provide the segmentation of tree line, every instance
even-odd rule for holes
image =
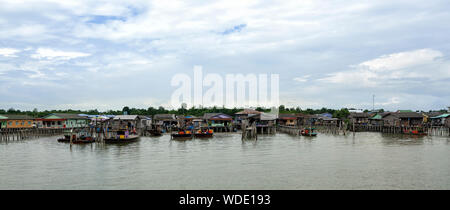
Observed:
[[[206,113],[223,113],[228,115],[232,115],[245,109],[241,108],[209,107],[200,107],[182,108],[170,110],[160,106],[156,108],[154,107],[150,107],[146,109],[140,108],[131,108],[126,106],[121,110],[98,111],[97,109],[89,110],[75,110],[71,109],[63,110],[50,110],[38,111],[36,108],[31,111],[22,111],[18,109],[11,108],[7,110],[0,109],[0,114],[23,114],[38,118],[39,117],[43,117],[52,113],[70,113],[77,114],[100,115],[120,115],[125,113],[131,115],[141,115],[152,116],[156,114],[170,114],[183,115],[202,116]],[[299,107],[293,107],[289,108],[282,105],[279,106],[279,113],[290,113],[294,114],[298,113],[309,114],[315,114],[330,113],[333,117],[342,119],[347,118],[350,113],[348,108],[336,109],[325,108],[317,109],[302,109]],[[270,112],[270,108],[259,107],[255,110],[262,112]],[[368,110],[364,110],[364,112],[369,112]],[[379,110],[380,112],[384,112],[384,110]]]
[[[156,108],[154,107],[150,107],[146,109],[140,108],[132,108],[125,106],[122,110],[118,110],[98,111],[97,109],[87,110],[75,110],[71,109],[63,110],[50,110],[38,111],[36,108],[31,111],[22,111],[18,109],[11,108],[7,110],[0,109],[0,114],[20,114],[27,115],[38,118],[39,117],[43,117],[52,113],[68,113],[77,114],[100,115],[120,115],[125,113],[131,115],[143,115],[152,116],[156,114],[170,114],[183,115],[202,116],[206,113],[223,113],[229,115],[233,115],[236,113],[245,110],[242,108],[236,108],[214,107],[197,107],[173,109],[174,110],[167,109],[161,106]],[[316,114],[329,113],[338,118],[346,118],[349,114],[349,110],[345,108],[341,109],[328,109],[330,108],[313,109],[309,108],[304,110],[299,107],[292,108],[288,108],[283,105],[279,106],[279,113],[291,113]],[[269,112],[272,110],[269,108],[259,107],[255,110],[262,112]]]

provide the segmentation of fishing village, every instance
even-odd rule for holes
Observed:
[[[207,139],[213,138],[215,133],[238,133],[242,140],[257,140],[259,135],[271,135],[277,132],[300,136],[313,137],[321,133],[327,133],[339,135],[353,135],[357,132],[375,132],[408,135],[450,136],[450,108],[446,110],[431,112],[416,112],[409,110],[399,110],[392,112],[342,109],[332,113],[307,114],[303,113],[288,113],[272,114],[266,110],[256,109],[241,109],[231,114],[217,112],[211,113],[205,113],[201,116],[170,114],[158,114],[150,115],[128,114],[128,109],[119,115],[102,114],[98,115],[67,113],[51,113],[41,117],[33,117],[22,114],[0,114],[0,141],[11,141],[36,138],[44,136],[56,136],[55,141],[73,144],[91,143],[95,142],[102,143],[124,143],[137,141],[140,136],[153,136],[170,135],[170,139],[175,140]]]

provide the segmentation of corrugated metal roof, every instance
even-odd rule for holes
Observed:
[[[243,115],[256,114],[260,114],[261,112],[251,109],[243,109],[245,110],[235,113],[235,115]]]
[[[228,115],[221,113],[205,113],[203,117],[203,119],[214,119],[212,118],[217,119],[232,119],[232,117]]]
[[[43,119],[47,119],[52,117],[52,116],[63,119],[88,119],[88,117],[86,116],[80,116],[79,114],[65,113],[53,113],[48,115],[44,117],[43,118]]]
[[[23,115],[9,114],[4,114],[0,115],[0,116],[4,116],[6,119],[13,120],[31,120],[35,118],[32,117],[27,115]]]
[[[176,118],[175,114],[155,114],[154,117],[154,119],[160,120],[161,119],[168,119],[175,120]]]
[[[136,120],[138,117],[138,115],[117,115],[112,119],[117,120]]]

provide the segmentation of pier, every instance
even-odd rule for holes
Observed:
[[[77,132],[81,131],[82,128],[3,128],[1,129],[0,130],[0,141],[13,141],[29,139],[37,138],[46,136],[50,136],[61,135],[66,132],[73,130],[73,132]]]

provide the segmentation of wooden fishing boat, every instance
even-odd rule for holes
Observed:
[[[91,143],[95,142],[95,138],[90,136],[83,136],[85,135],[79,136],[79,137],[74,134],[72,137],[72,143],[75,144]],[[70,143],[70,135],[64,135],[64,137],[62,138],[57,139],[58,142]]]
[[[403,132],[404,134],[415,135],[427,135],[427,133],[418,131],[419,130],[404,130]]]
[[[317,136],[317,134],[314,130],[316,129],[314,128],[306,128],[302,130],[301,129],[300,134],[303,136]]]
[[[160,130],[150,130],[149,132],[151,136],[161,136],[162,135],[162,131]]]
[[[116,138],[108,138],[104,139],[105,143],[127,143],[134,142],[138,140],[139,140],[140,136],[136,135],[129,135],[129,136],[121,138],[122,137]]]
[[[194,135],[193,135],[191,131],[188,130],[184,131],[186,130],[180,130],[178,131],[177,131],[171,134],[171,139],[178,140],[188,140],[192,139]]]
[[[198,130],[194,133],[194,137],[197,138],[212,138],[213,136],[213,130],[208,128],[202,128]]]
[[[104,139],[105,143],[127,143],[134,142],[138,140],[139,140],[140,136],[139,135],[131,134],[129,136],[127,131],[117,131],[116,136],[111,138],[106,138]]]

